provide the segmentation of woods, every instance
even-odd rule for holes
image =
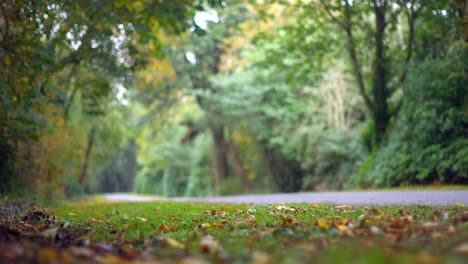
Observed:
[[[4,0],[0,6],[0,193],[29,196],[45,203],[64,198],[74,199],[87,194],[121,191],[172,196],[207,196],[232,194],[334,190],[430,184],[468,184],[467,95],[467,1],[369,0],[341,1],[304,0],[286,1],[217,1],[134,1]]]

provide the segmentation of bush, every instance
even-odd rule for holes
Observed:
[[[468,125],[466,84],[467,78],[465,73],[466,63],[457,56],[453,56],[445,59],[431,59],[414,67],[404,88],[404,97],[401,110],[390,131],[388,144],[377,152],[370,171],[366,176],[369,181],[378,186],[396,186],[404,184],[414,184],[439,182],[448,183],[468,183],[468,141],[465,130]]]

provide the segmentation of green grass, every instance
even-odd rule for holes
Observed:
[[[390,187],[385,188],[377,190],[468,190],[468,185],[408,185],[410,186]]]
[[[152,240],[162,241],[164,250],[154,252],[156,258],[179,258],[183,256],[191,256],[212,262],[232,262],[241,263],[271,261],[266,263],[309,263],[317,261],[321,263],[349,263],[350,258],[359,263],[412,263],[427,259],[439,262],[463,260],[464,256],[453,253],[453,248],[468,239],[468,229],[466,220],[463,215],[466,208],[459,206],[445,207],[411,206],[361,207],[301,204],[277,205],[231,205],[196,203],[161,202],[131,203],[69,204],[56,209],[52,213],[56,216],[67,221],[69,225],[88,230],[85,236],[90,240],[111,241],[128,241],[133,247],[141,250],[148,246],[145,241]]]

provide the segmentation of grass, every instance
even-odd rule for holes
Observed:
[[[395,187],[391,187],[380,189],[376,189],[379,190],[445,190],[468,190],[468,185],[440,185],[434,184],[432,185],[414,185]]]
[[[67,225],[87,230],[85,237],[92,241],[125,241],[133,248],[142,252],[149,247],[157,247],[152,253],[156,259],[179,260],[185,258],[193,258],[199,261],[234,263],[349,263],[352,259],[359,263],[425,263],[429,260],[433,263],[449,262],[454,263],[463,263],[467,258],[466,252],[456,248],[468,240],[468,213],[463,206],[440,207],[418,206],[355,207],[324,204],[255,205],[250,204],[236,205],[166,202],[148,202],[146,203],[93,203],[67,204],[54,210],[50,213],[67,222]],[[149,246],[148,241],[159,241],[156,245]]]

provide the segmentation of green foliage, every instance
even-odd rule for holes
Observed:
[[[303,146],[303,151],[298,153],[303,167],[307,173],[304,183],[303,189],[341,189],[348,188],[353,185],[353,177],[356,164],[363,159],[364,155],[362,147],[356,139],[358,138],[352,133],[355,131],[351,131],[336,129],[325,129],[317,127],[310,127],[304,135],[305,138],[301,145],[296,146]]]
[[[166,128],[159,136],[158,144],[152,144],[141,152],[139,156],[139,163],[142,168],[137,176],[136,191],[142,193],[161,194],[165,196],[204,196],[212,193],[212,182],[210,158],[210,147],[211,141],[206,133],[199,134],[192,142],[182,142],[186,131],[186,127],[182,125],[174,125]]]
[[[413,68],[410,78],[405,86],[403,103],[400,114],[392,129],[388,144],[377,153],[371,170],[368,175],[368,180],[379,186],[397,186],[401,184],[431,183],[435,182],[452,183],[466,183],[468,176],[468,154],[467,150],[468,142],[465,136],[465,129],[468,123],[466,103],[467,99],[466,90],[466,61],[458,53],[445,58],[435,59],[429,59]]]

